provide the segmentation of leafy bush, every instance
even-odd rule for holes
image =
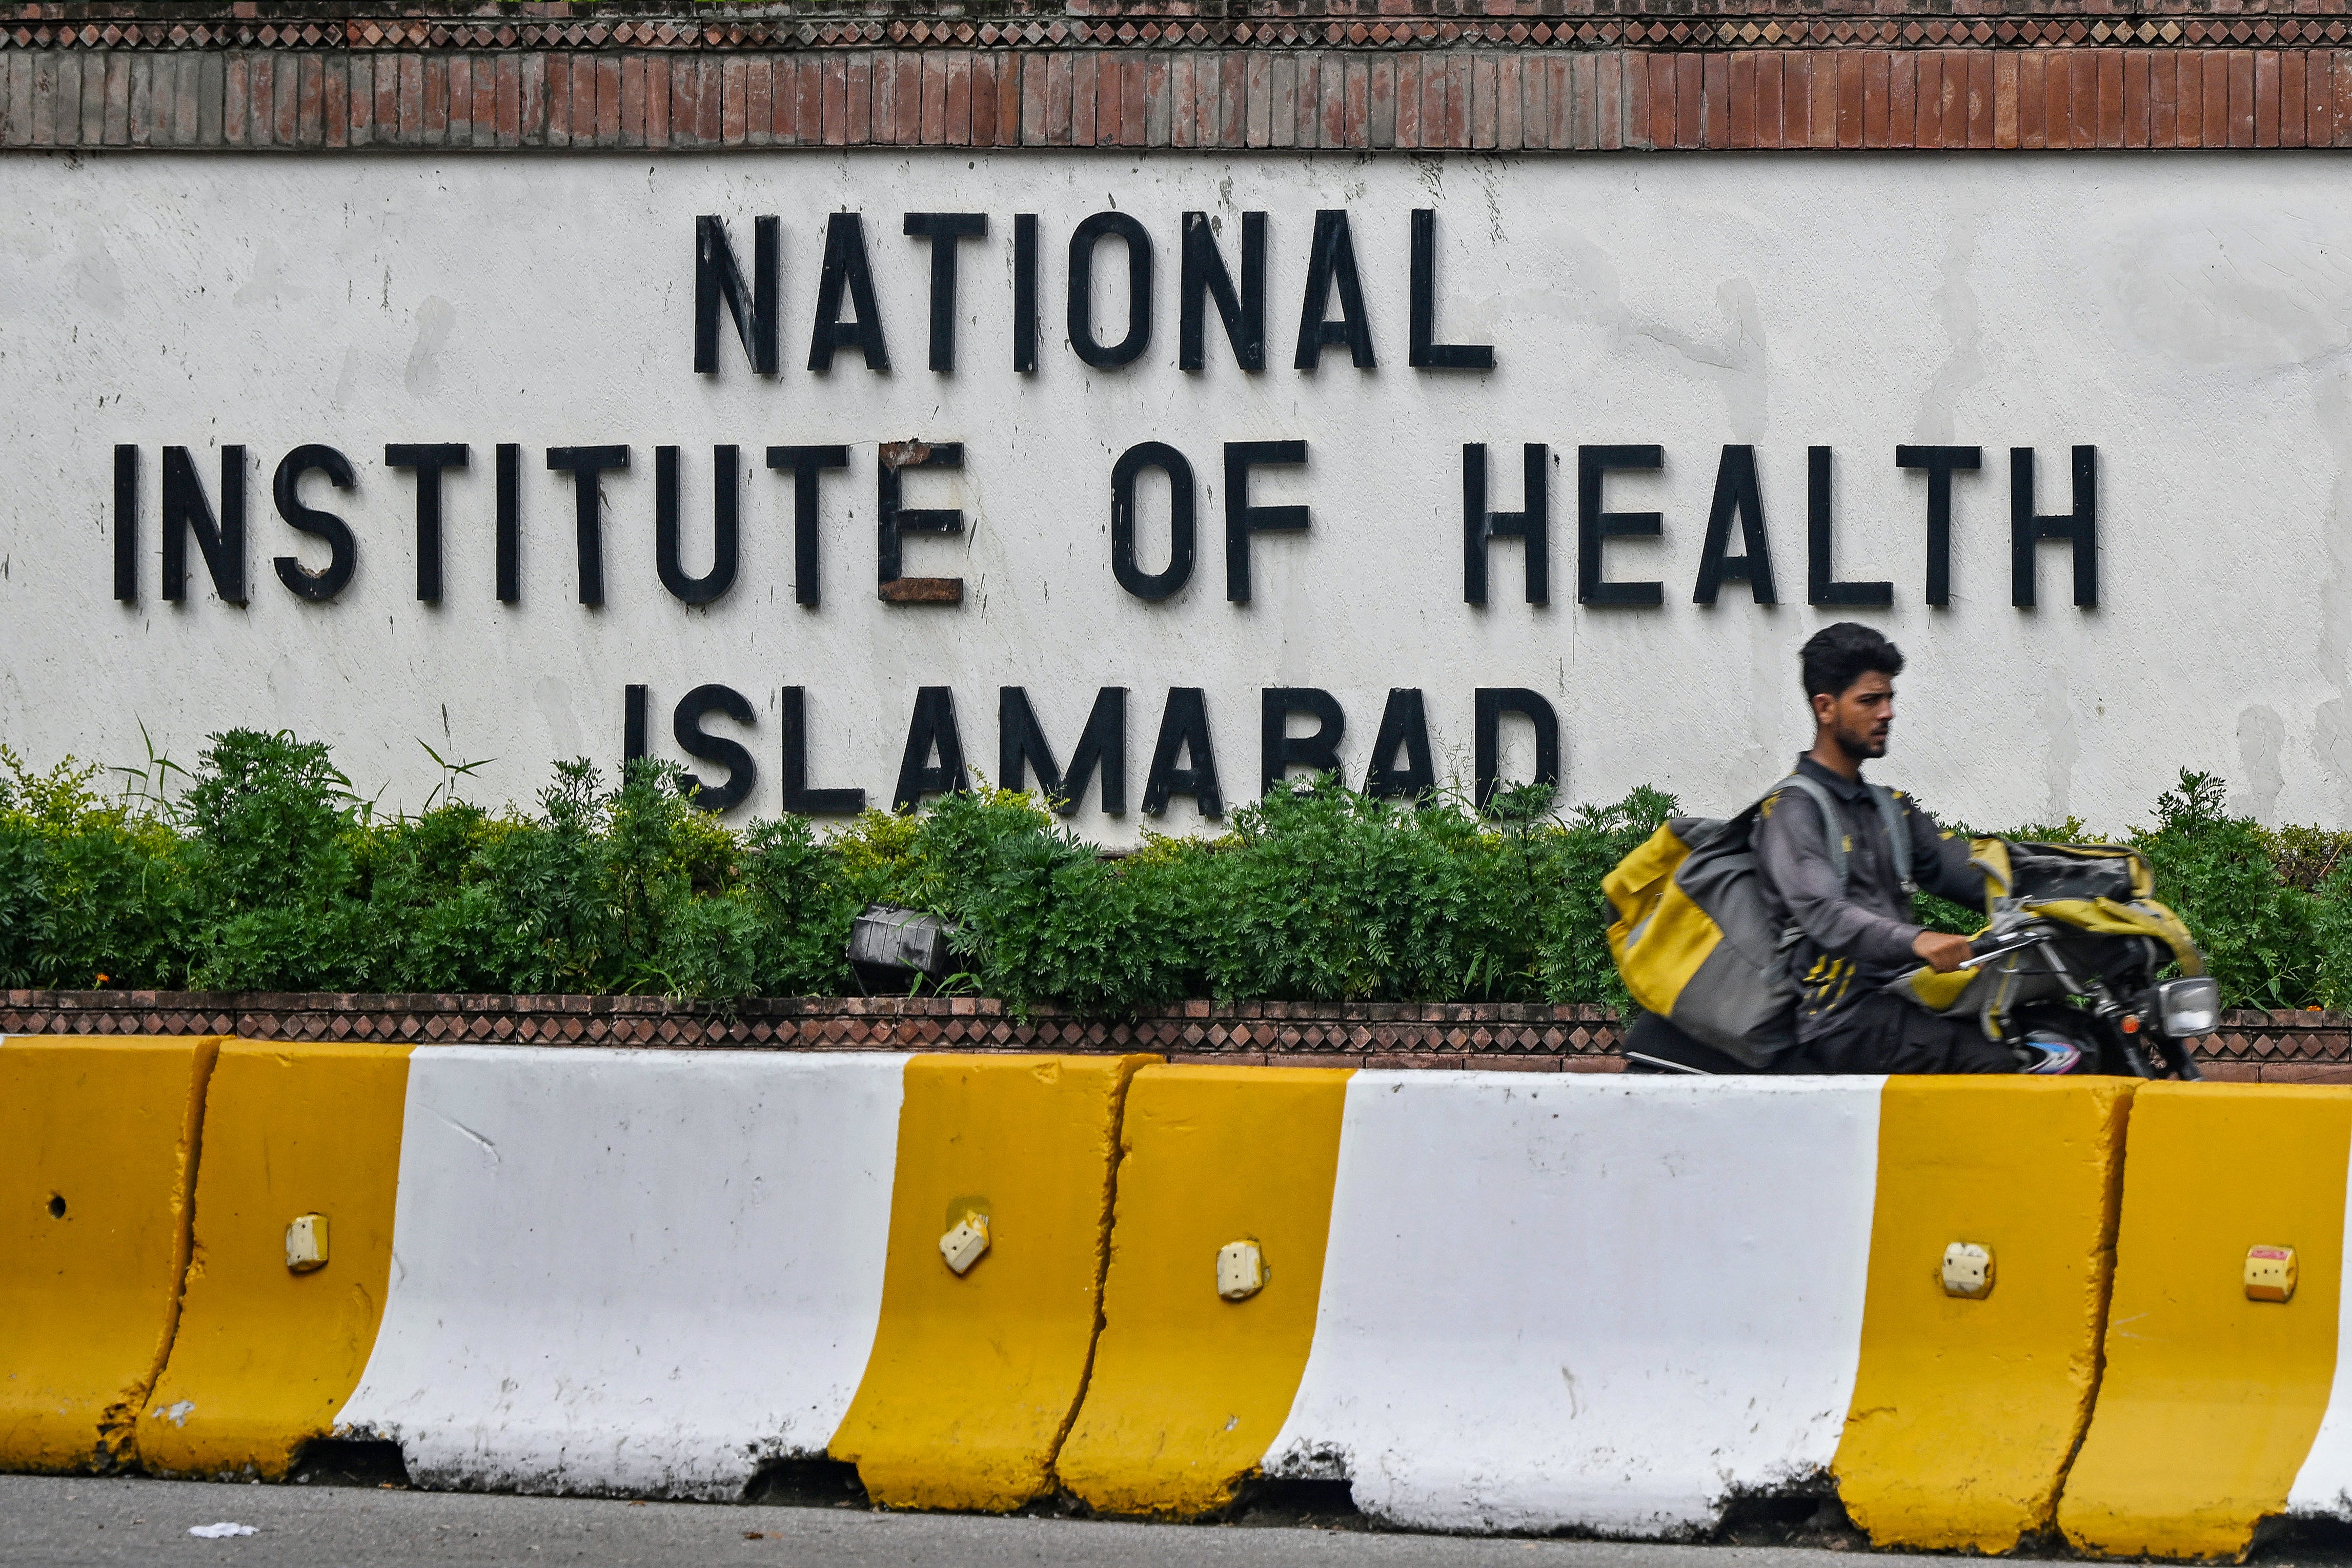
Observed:
[[[829,833],[792,817],[731,830],[688,802],[672,765],[637,762],[614,781],[583,760],[562,764],[531,811],[489,811],[457,797],[469,767],[454,766],[422,811],[385,818],[358,796],[323,747],[287,735],[233,730],[212,737],[192,772],[152,756],[113,797],[95,787],[100,770],[69,758],[39,774],[0,745],[0,984],[17,987],[638,993],[712,999],[845,992],[856,985],[843,956],[851,920],[869,902],[911,905],[954,923],[958,988],[1099,1015],[1129,1013],[1183,998],[1622,1002],[1605,942],[1601,878],[1676,809],[1673,799],[1646,787],[1612,803],[1560,809],[1549,789],[1505,789],[1484,812],[1450,795],[1412,804],[1369,799],[1326,777],[1242,808],[1215,840],[1148,837],[1137,852],[1108,853],[1075,837],[1031,796],[998,791],[950,796],[911,816],[870,812]],[[2352,1005],[2352,834],[2229,817],[2220,779],[2188,771],[2130,835],[2198,938],[2232,1005]],[[1921,918],[1946,929],[1974,930],[1981,913],[1923,898]],[[2081,839],[2073,821],[2006,836]]]
[[[2250,820],[2228,818],[2223,810],[2224,782],[2212,775],[2182,770],[2178,790],[2160,794],[2154,829],[2133,834],[2132,841],[2150,862],[2161,895],[2182,915],[2226,997],[2241,1006],[2294,1009],[2315,998],[2319,967],[2315,940],[2318,910],[2313,894],[2283,880],[2272,854],[2270,836]]]

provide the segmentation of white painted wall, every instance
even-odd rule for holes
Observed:
[[[338,1427],[400,1441],[411,1475],[435,1486],[734,1498],[764,1457],[822,1455],[861,1380],[878,1320],[905,1056],[877,1052],[811,1057],[544,1048],[421,1047],[411,1057],[389,1291],[376,1343]]]
[[[279,725],[330,740],[362,790],[415,806],[436,777],[418,741],[486,767],[477,798],[529,800],[559,756],[618,756],[625,683],[649,683],[663,751],[670,706],[693,685],[724,681],[755,702],[756,812],[777,807],[776,689],[810,687],[816,781],[889,792],[916,686],[953,685],[971,760],[993,770],[996,687],[1024,685],[1066,753],[1099,685],[1130,685],[1129,792],[1139,797],[1166,686],[1206,686],[1228,798],[1255,792],[1260,686],[1323,685],[1346,702],[1349,775],[1360,778],[1388,687],[1424,687],[1441,756],[1468,773],[1472,687],[1530,685],[1561,711],[1570,797],[1604,800],[1647,780],[1719,811],[1770,782],[1804,736],[1792,651],[1826,616],[1804,607],[1806,446],[1836,448],[1840,570],[1896,582],[1896,607],[1872,614],[1914,658],[1887,779],[1979,825],[2079,814],[2111,829],[2141,816],[2180,764],[2226,772],[2240,805],[2270,819],[2352,820],[2352,200],[2325,156],[1460,158],[874,152],[677,157],[15,155],[1,227],[0,737],[30,757],[139,761],[142,730],[184,765],[217,727]],[[750,472],[742,579],[709,611],[670,601],[652,571],[653,446],[685,445],[690,538],[706,539],[709,445],[850,442],[856,466],[828,488],[822,609],[792,602],[788,486]],[[157,597],[156,448],[234,442],[252,451],[249,607]],[[1272,211],[1271,371],[1241,375],[1213,329],[1207,374],[1175,370],[1179,213]],[[725,213],[747,260],[754,213],[785,217],[784,375],[691,373],[692,222]],[[1065,243],[1076,220],[1112,204],[1140,215],[1158,242],[1158,310],[1150,351],[1126,371],[1088,371],[1060,341]],[[1108,470],[1118,451],[1150,438],[1191,453],[1203,485],[1200,566],[1186,593],[1157,606],[1124,595],[1108,571]],[[969,444],[966,476],[909,491],[969,509],[966,538],[910,544],[908,570],[969,580],[962,610],[886,607],[872,594],[873,444],[914,435]],[[1494,445],[1497,507],[1516,505],[1518,442],[1556,449],[1550,607],[1519,602],[1517,546],[1497,546],[1493,604],[1461,603],[1459,444]],[[2063,510],[2067,445],[2101,448],[2104,607],[2070,606],[2063,549],[2044,547],[2039,612],[2009,606],[2008,447],[2040,449],[2045,510]],[[268,565],[297,541],[268,504],[276,459],[308,440],[338,444],[358,464],[359,575],[332,606],[298,602]],[[1612,547],[1612,571],[1666,582],[1663,610],[1586,611],[1574,604],[1574,446],[1637,440],[1666,447],[1663,475],[1612,480],[1611,505],[1664,512],[1664,539]],[[895,371],[803,371],[824,213],[866,213]],[[1782,605],[1689,603],[1717,457],[1726,442],[1759,446]],[[1289,370],[1312,208],[1351,211],[1381,367]],[[1254,604],[1223,599],[1221,441],[1307,438],[1311,469],[1262,485],[1262,500],[1311,502],[1313,532],[1259,542]],[[386,441],[467,440],[476,465],[448,484],[448,599],[431,610],[414,601],[411,485],[380,462]],[[1439,208],[1445,337],[1497,344],[1492,375],[1421,374],[1405,368],[1407,213]],[[986,210],[992,234],[965,253],[960,371],[925,370],[927,246],[898,234],[904,211]],[[545,446],[626,442],[636,465],[608,483],[607,604],[573,602],[569,477],[544,470]],[[1988,468],[1958,488],[1952,606],[1921,604],[1925,482],[1892,465],[1898,442],[1980,444]],[[1045,362],[1034,379],[1009,371],[1011,214],[1044,214]],[[110,448],[145,449],[142,601],[110,599]],[[524,601],[492,600],[491,445],[524,444]],[[1131,838],[1144,819],[1107,821],[1087,806],[1084,831]]]
[[[1364,1071],[1349,1081],[1330,1231],[1312,1350],[1289,1416],[1264,1461],[1269,1474],[1349,1479],[1359,1507],[1390,1521],[1445,1531],[1587,1529],[1603,1534],[1654,1538],[1712,1527],[1728,1493],[1801,1483],[1829,1467],[1843,1427],[1858,1361],[1874,1192],[1881,1078],[1773,1082]]]

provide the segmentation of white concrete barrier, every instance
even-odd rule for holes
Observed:
[[[1056,1464],[1065,1488],[1104,1514],[1197,1517],[1226,1509],[1256,1475],[1346,1480],[1367,1512],[1398,1523],[1465,1531],[1570,1529],[1653,1539],[1706,1532],[1741,1493],[1835,1491],[1875,1544],[1996,1552],[2045,1529],[2092,1403],[2129,1085],[2118,1082],[1955,1078],[1706,1080],[1166,1067],[1139,1072],[1128,1099],[1104,1317],[1086,1400]],[[1245,1300],[1221,1297],[1211,1261],[1236,1239],[1252,1243],[1272,1272]],[[1998,1257],[1997,1290],[1948,1292],[1940,1261],[1954,1241]]]
[[[421,1047],[411,1056],[389,1294],[372,1354],[336,1425],[339,1433],[398,1441],[414,1479],[427,1485],[732,1498],[765,1458],[823,1454],[859,1386],[880,1316],[905,1055],[798,1055]]]
[[[1145,1066],[1146,1059],[232,1045],[214,1072],[194,1207],[193,1270],[169,1361],[138,1427],[138,1458],[156,1473],[281,1477],[316,1437],[385,1437],[425,1485],[729,1498],[771,1458],[845,1459],[887,1506],[1004,1511],[1064,1488],[1106,1513],[1211,1513],[1253,1475],[1346,1479],[1367,1513],[1404,1525],[1465,1531],[1576,1529],[1654,1539],[1706,1531],[1738,1494],[1830,1484],[1876,1543],[1998,1552],[2044,1528],[2090,1406],[2127,1089],[2110,1081],[1686,1080]],[[1937,1262],[1956,1240],[1999,1256],[1991,1296],[1945,1290]],[[2307,1316],[2335,1346],[2334,1271],[2304,1227],[2265,1227],[2311,1248]],[[990,1217],[987,1256],[960,1274],[940,1257],[940,1236],[975,1213]],[[288,1222],[307,1214],[329,1246],[323,1268],[289,1270]],[[1214,1265],[1238,1241],[1269,1267],[1255,1291],[1228,1293]]]
[[[1815,1478],[1835,1458],[1855,1381],[1876,1186],[1881,1080],[1731,1081],[1362,1071],[1349,1081],[1313,1345],[1290,1414],[1263,1461],[1268,1475],[1350,1479],[1358,1506],[1382,1519],[1428,1528],[1478,1531],[1571,1527],[1650,1537],[1712,1527],[1727,1494]]]

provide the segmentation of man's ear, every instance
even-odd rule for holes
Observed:
[[[1809,698],[1809,705],[1817,727],[1827,726],[1832,722],[1836,700],[1834,695],[1828,694],[1812,694]]]

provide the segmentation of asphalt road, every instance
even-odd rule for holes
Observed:
[[[0,1563],[80,1568],[232,1563],[241,1568],[398,1568],[489,1564],[792,1564],[795,1568],[1825,1568],[1853,1562],[1853,1552],[1452,1538],[1370,1532],[1342,1519],[1320,1525],[1294,1514],[1251,1523],[1189,1526],[1107,1523],[1065,1519],[888,1514],[854,1508],[708,1505],[444,1493],[346,1487],[268,1486],[0,1476]],[[254,1526],[252,1536],[197,1540],[188,1529],[222,1521]]]
[[[467,1568],[470,1565],[792,1564],[792,1568],[1856,1568],[1856,1558],[1928,1563],[1899,1553],[1874,1553],[1848,1528],[1793,1535],[1814,1544],[1662,1544],[1451,1537],[1374,1531],[1360,1518],[1276,1502],[1234,1522],[1201,1526],[1112,1523],[1071,1519],[880,1513],[860,1506],[690,1504],[431,1492],[347,1485],[242,1485],[0,1475],[0,1566],[24,1568],[236,1564],[236,1568]],[[2352,1568],[2352,1528],[2326,1525],[2268,1542],[2254,1553],[2262,1568]],[[189,1529],[225,1523],[252,1526],[251,1535],[200,1540]],[[1791,1540],[1787,1525],[1732,1533],[1735,1540]]]

